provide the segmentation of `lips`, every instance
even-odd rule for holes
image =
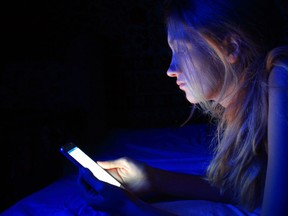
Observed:
[[[180,89],[184,89],[183,88],[186,84],[184,82],[180,82],[178,81],[176,82]]]

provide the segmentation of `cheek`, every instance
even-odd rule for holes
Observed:
[[[192,103],[198,103],[202,101],[210,100],[214,100],[218,95],[218,89],[220,89],[216,87],[216,83],[213,84],[208,80],[204,77],[203,76],[192,80],[188,81],[190,83],[186,86],[185,91],[187,100]]]
[[[217,98],[219,94],[220,84],[220,80],[207,80],[207,79],[202,83],[203,93],[204,95],[207,100],[213,100]]]

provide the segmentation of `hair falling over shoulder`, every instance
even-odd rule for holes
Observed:
[[[222,81],[220,92],[223,98],[228,90],[233,85],[232,95],[234,99],[226,108],[221,107],[218,102],[205,101],[200,103],[203,110],[217,119],[218,132],[215,138],[216,142],[214,156],[207,171],[207,177],[211,184],[220,187],[223,191],[230,190],[235,194],[235,200],[252,210],[261,203],[265,178],[267,159],[267,129],[268,107],[268,81],[269,73],[275,64],[288,68],[283,61],[288,58],[288,47],[285,43],[284,35],[287,31],[287,16],[277,12],[279,6],[273,1],[268,2],[259,0],[237,0],[233,1],[215,0],[171,0],[167,5],[167,28],[175,34],[185,35],[185,41],[194,40],[192,31],[201,35],[206,44],[210,60],[218,61],[222,69],[218,74],[205,74],[212,80],[211,86],[216,77],[220,77]],[[239,55],[236,63],[232,65],[224,59],[218,49],[227,35],[236,36],[239,47]]]

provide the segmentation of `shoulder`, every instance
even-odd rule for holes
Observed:
[[[287,87],[288,89],[288,57],[287,59],[279,61],[276,62],[274,66],[270,72],[269,77],[269,87],[273,88],[274,87]]]
[[[268,158],[267,171],[265,183],[265,189],[262,210],[263,215],[268,215],[272,212],[278,215],[282,215],[283,211],[287,211],[288,206],[284,203],[288,200],[288,172],[284,171],[288,169],[288,159],[287,155],[288,151],[287,139],[288,129],[288,79],[287,60],[286,63],[283,62],[275,64],[270,73],[269,80],[269,95],[268,99],[269,103],[268,120],[268,128],[267,132],[268,138]]]
[[[269,104],[269,110],[272,112],[269,112],[270,116],[274,112],[273,116],[277,113],[282,113],[283,116],[284,112],[286,117],[287,115],[288,101],[288,58],[287,60],[279,61],[274,64],[274,66],[271,71],[269,76],[268,89],[269,89],[268,93],[269,97],[268,96]]]
[[[282,45],[284,46],[279,46],[273,49],[269,52],[267,56],[266,67],[269,73],[269,77],[268,84],[269,82],[269,87],[276,87],[283,86],[281,87],[287,86],[288,82],[287,78],[288,76],[288,46],[286,45]]]

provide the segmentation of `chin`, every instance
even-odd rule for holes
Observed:
[[[190,96],[189,98],[189,96],[185,98],[192,104],[195,104],[200,102],[200,101],[195,99],[195,98]]]
[[[198,99],[190,95],[186,95],[186,99],[192,104],[195,104],[206,101],[207,100],[203,99],[201,100],[199,97]]]

